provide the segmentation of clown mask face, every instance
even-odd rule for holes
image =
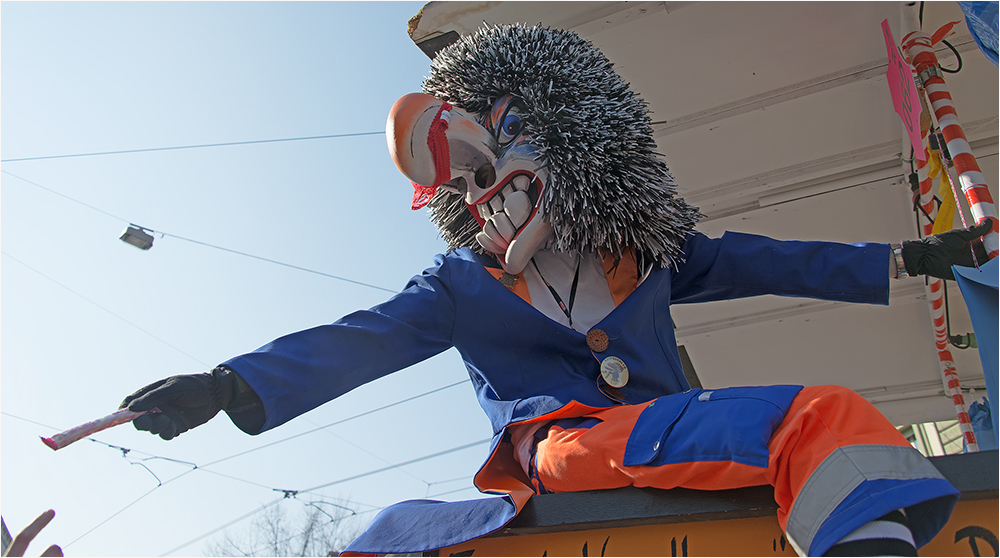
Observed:
[[[505,271],[512,274],[520,273],[535,253],[553,237],[552,228],[540,213],[539,204],[547,176],[538,161],[537,151],[528,141],[522,116],[523,110],[519,99],[511,95],[502,96],[481,120],[426,94],[410,94],[397,101],[390,112],[387,124],[387,137],[390,153],[399,170],[412,181],[416,190],[413,207],[420,208],[439,186],[462,195],[468,209],[482,228],[475,238],[486,250],[496,255]]]

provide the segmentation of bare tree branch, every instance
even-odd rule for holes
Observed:
[[[274,506],[260,512],[248,527],[236,533],[224,532],[220,538],[206,545],[205,554],[212,556],[321,556],[336,555],[360,534],[366,525],[358,521],[353,510],[341,504],[326,501],[306,502],[295,499],[296,503],[288,502],[283,506]],[[325,505],[332,513],[320,506]]]

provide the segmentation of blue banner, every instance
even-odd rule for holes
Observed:
[[[979,268],[952,266],[955,276],[969,311],[975,333],[986,382],[989,401],[995,410],[998,399],[998,307],[1000,299],[998,292],[998,258],[994,258]],[[993,412],[991,417],[995,439],[998,432],[997,413]]]
[[[959,1],[958,3],[965,14],[967,25],[977,43],[984,54],[996,65],[998,64],[998,10],[1000,3],[987,1]]]

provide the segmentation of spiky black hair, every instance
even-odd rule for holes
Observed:
[[[540,209],[555,231],[554,251],[602,250],[620,256],[626,248],[633,248],[646,260],[664,266],[681,257],[681,246],[700,216],[697,209],[676,196],[674,179],[656,152],[646,104],[613,69],[613,65],[596,47],[573,32],[518,24],[498,26],[485,26],[439,52],[431,65],[431,73],[423,85],[423,91],[475,114],[485,115],[496,100],[508,92],[521,98],[527,107],[526,130],[549,174]],[[430,201],[431,218],[450,247],[468,246],[483,252],[474,237],[481,229],[466,208],[462,196],[442,190]]]

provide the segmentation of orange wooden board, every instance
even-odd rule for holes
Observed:
[[[486,537],[440,550],[439,556],[731,556],[796,556],[795,552],[785,540],[775,517],[751,518],[666,524],[539,534]],[[997,499],[959,502],[949,522],[937,537],[920,550],[919,556],[997,556],[999,550],[997,540],[1000,522]]]

